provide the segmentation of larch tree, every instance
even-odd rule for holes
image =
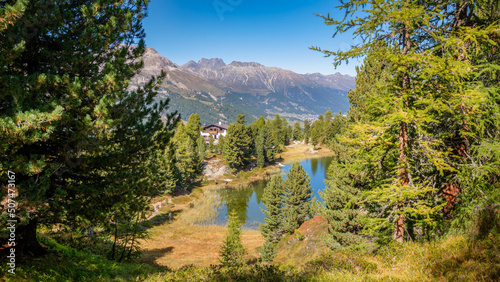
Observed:
[[[488,90],[477,83],[477,77],[492,65],[474,62],[472,58],[475,50],[472,46],[480,42],[491,47],[496,45],[492,39],[498,37],[498,22],[493,21],[479,29],[462,25],[457,28],[452,27],[464,11],[474,11],[479,7],[482,13],[488,13],[482,4],[492,4],[488,1],[474,3],[469,1],[446,3],[438,1],[412,1],[352,0],[344,3],[340,8],[346,10],[346,16],[340,20],[324,17],[326,24],[334,25],[339,33],[353,30],[354,36],[360,36],[364,41],[350,50],[334,52],[322,51],[326,54],[334,56],[335,66],[346,60],[369,54],[384,60],[386,65],[390,67],[390,75],[383,80],[383,91],[379,91],[374,99],[366,100],[362,114],[368,120],[352,125],[356,136],[350,141],[357,145],[366,166],[380,170],[380,179],[370,182],[371,187],[364,194],[364,202],[374,215],[368,226],[371,231],[393,229],[393,238],[400,242],[413,236],[413,225],[428,233],[434,229],[449,202],[446,198],[444,204],[436,200],[439,189],[457,181],[454,172],[459,171],[465,159],[458,156],[466,150],[455,150],[448,140],[452,139],[465,141],[478,133],[470,129],[480,127],[481,121],[473,118],[484,113],[484,104],[489,98]],[[362,7],[367,7],[361,17],[357,12]],[[376,48],[382,42],[384,47]]]
[[[84,226],[109,226],[138,216],[146,207],[150,198],[158,194],[166,186],[153,177],[160,168],[155,158],[164,152],[172,133],[174,115],[169,115],[165,125],[159,117],[167,108],[167,102],[155,103],[156,77],[134,91],[127,90],[131,79],[143,66],[140,56],[145,52],[144,33],[141,22],[146,15],[147,1],[134,0],[122,1],[32,1],[26,0],[10,5],[4,1],[0,5],[0,129],[0,180],[6,184],[9,170],[16,175],[16,189],[15,198],[18,204],[18,213],[14,215],[20,224],[17,230],[19,244],[17,251],[36,255],[44,252],[36,240],[37,225],[61,223],[75,227]],[[2,217],[6,216],[6,209],[1,209]],[[2,203],[6,195],[2,188]]]

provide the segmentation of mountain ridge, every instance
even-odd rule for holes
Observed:
[[[146,51],[143,57],[145,66],[132,82],[133,85],[145,83],[152,75],[158,76],[163,69],[167,74],[159,88],[159,100],[170,98],[171,102],[170,110],[178,110],[184,120],[192,113],[198,112],[204,121],[209,122],[223,121],[228,123],[233,122],[238,113],[246,113],[248,121],[256,120],[261,114],[266,117],[278,114],[294,120],[302,120],[316,116],[323,113],[327,110],[346,112],[349,106],[347,95],[348,90],[354,88],[354,77],[338,73],[330,75],[323,75],[319,73],[307,74],[298,74],[292,71],[274,67],[268,67],[256,62],[246,62],[234,61],[228,64],[219,58],[202,58],[197,62],[192,60],[183,65],[177,65],[150,47],[146,47]]]

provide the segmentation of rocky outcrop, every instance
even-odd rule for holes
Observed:
[[[213,160],[210,160],[203,163],[203,175],[208,178],[211,179],[217,179],[221,178],[226,174],[230,173],[230,169],[229,168],[224,162],[222,159],[217,159]]]

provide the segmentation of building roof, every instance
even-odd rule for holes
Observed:
[[[212,124],[204,126],[203,125],[203,130],[206,130],[206,128],[214,126],[217,127],[227,130],[229,125],[221,123],[221,122],[213,124]]]

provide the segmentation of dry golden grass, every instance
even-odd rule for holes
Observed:
[[[216,218],[217,215],[215,207],[221,203],[215,191],[215,184],[204,188],[203,194],[197,200],[193,200],[174,205],[171,209],[161,209],[162,214],[158,217],[164,217],[171,212],[175,215],[171,223],[166,221],[160,225],[153,228],[151,238],[140,242],[143,253],[140,261],[152,264],[156,264],[176,269],[186,265],[208,266],[212,264],[218,264],[219,249],[225,237],[226,227],[213,225],[196,225],[197,222],[206,222]],[[255,249],[263,244],[264,239],[258,230],[246,230],[244,229],[242,233],[242,242],[248,251],[248,258],[256,258],[259,256]]]
[[[286,151],[278,155],[282,160],[283,163],[286,164],[307,159],[319,158],[334,155],[334,153],[325,145],[318,146],[315,151],[312,145],[306,145],[302,143],[296,143],[286,147]]]
[[[141,260],[143,262],[165,266],[175,269],[191,264],[199,266],[207,266],[213,264],[218,264],[219,250],[225,236],[226,231],[226,227],[212,225],[208,226],[192,225],[180,220],[175,220],[170,224],[167,223],[163,225],[155,227],[154,236],[149,240],[141,242],[143,253]],[[258,230],[243,230],[242,235],[242,242],[248,251],[248,258],[259,256],[255,249],[263,244],[264,239]]]

